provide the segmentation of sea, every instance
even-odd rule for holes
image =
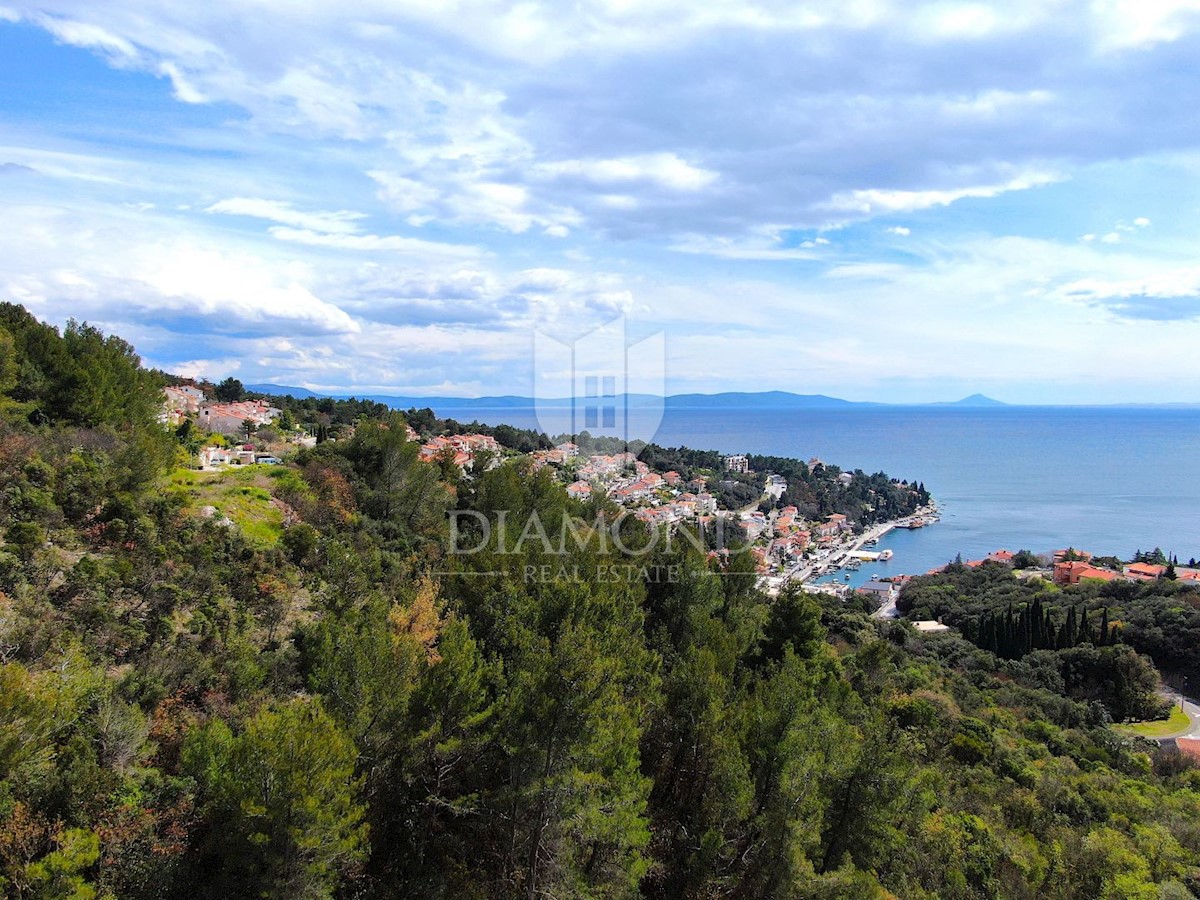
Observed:
[[[875,576],[924,573],[961,555],[964,560],[981,558],[996,549],[1048,552],[1068,546],[1127,559],[1137,551],[1158,548],[1183,560],[1200,556],[1200,409],[1099,407],[886,407],[823,409],[723,410],[669,408],[652,440],[664,446],[820,459],[848,470],[860,469],[924,483],[941,507],[941,521],[920,530],[893,530],[875,549],[891,548],[895,556],[888,562],[867,563],[850,577],[853,585]],[[538,429],[533,409],[446,410],[461,422],[472,416],[485,423]]]

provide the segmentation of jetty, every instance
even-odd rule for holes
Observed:
[[[778,579],[780,587],[792,581],[806,582],[821,575],[839,570],[852,560],[861,561],[876,561],[891,558],[891,550],[875,551],[864,550],[864,546],[873,545],[895,528],[920,528],[938,521],[938,509],[935,503],[918,510],[911,516],[878,524],[869,529],[849,544],[837,549],[827,558],[818,562],[808,563],[800,562]],[[918,520],[921,524],[914,526]]]

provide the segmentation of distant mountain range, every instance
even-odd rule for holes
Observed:
[[[664,398],[667,409],[822,409],[877,407],[896,405],[872,402],[850,401],[819,394],[799,394],[781,391],[760,392],[727,392],[712,394],[693,393],[672,395]],[[527,409],[535,406],[534,398],[512,395],[506,395],[475,398],[447,397],[414,397],[368,394],[322,394],[304,388],[268,383],[246,385],[246,391],[283,396],[290,395],[299,399],[329,396],[335,399],[347,399],[353,396],[401,409],[427,407],[440,411],[483,409]],[[925,404],[904,404],[931,406],[998,407],[1007,405],[979,393],[957,401]],[[663,398],[646,394],[629,394],[617,400],[627,400],[630,406],[639,407],[664,402]],[[543,406],[570,407],[571,398],[556,398],[536,401]]]

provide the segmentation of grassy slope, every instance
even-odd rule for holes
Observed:
[[[1162,737],[1183,731],[1190,725],[1190,718],[1179,708],[1178,704],[1174,704],[1169,718],[1165,720],[1153,720],[1132,725],[1118,726],[1118,730],[1124,731],[1148,738]]]
[[[229,468],[213,472],[203,472],[180,468],[169,474],[167,490],[184,494],[189,507],[199,514],[200,507],[211,506],[218,510],[215,518],[228,517],[252,541],[261,545],[273,545],[282,534],[283,516],[279,508],[272,504],[270,491],[273,481],[269,474],[273,467],[260,465]]]

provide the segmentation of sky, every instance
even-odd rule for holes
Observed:
[[[363,0],[350,7],[310,0],[47,0],[0,7],[0,296],[59,326],[74,317],[130,339],[147,364],[188,376],[293,385],[340,393],[463,396],[537,393],[533,348],[538,333],[568,343],[621,316],[630,342],[663,333],[667,391],[783,390],[889,402],[948,400],[978,391],[1012,403],[1200,402],[1200,0],[1135,0],[970,2],[579,0],[575,3]]]

